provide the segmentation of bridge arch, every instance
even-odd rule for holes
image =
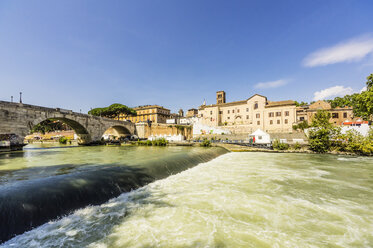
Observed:
[[[114,137],[122,138],[126,137],[131,136],[131,132],[126,127],[119,125],[115,125],[106,129],[105,131],[102,135],[103,137],[111,135],[116,136]]]
[[[33,127],[42,122],[48,120],[56,120],[61,121],[61,122],[66,124],[73,129],[78,137],[78,143],[81,144],[89,144],[92,140],[91,136],[86,128],[81,124],[77,121],[64,117],[55,117],[51,118],[39,118],[33,121],[29,124],[29,134]]]

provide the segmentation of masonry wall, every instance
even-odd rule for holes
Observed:
[[[161,124],[160,123],[156,124],[153,123],[150,128],[147,124],[141,123],[137,124],[136,123],[136,128],[138,137],[141,138],[147,138],[152,135],[152,136],[171,135],[177,135],[181,134],[182,135],[187,139],[191,139],[193,136],[193,131],[192,126],[183,125],[179,125]]]

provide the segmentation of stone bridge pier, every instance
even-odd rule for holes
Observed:
[[[15,103],[0,101],[0,134],[15,134],[17,138],[13,141],[18,144],[22,144],[25,138],[33,127],[39,123],[48,119],[59,120],[70,126],[77,133],[79,144],[88,144],[100,141],[104,132],[110,128],[114,129],[119,135],[132,135],[136,133],[135,125],[130,122],[122,121],[73,112],[70,110],[66,110],[58,108],[55,109],[19,103]]]

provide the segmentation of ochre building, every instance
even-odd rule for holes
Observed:
[[[296,123],[296,106],[295,101],[290,100],[282,101],[268,101],[267,97],[257,94],[256,94],[245,100],[233,102],[226,102],[226,95],[224,91],[217,91],[217,104],[205,105],[200,106],[198,112],[198,116],[203,124],[211,126],[223,126],[235,133],[251,133],[259,128],[267,132],[275,133],[288,132],[293,132],[292,126]]]
[[[198,109],[197,109],[191,108],[193,109],[188,109],[186,116],[186,117],[190,118],[191,117],[197,117],[198,115]]]
[[[330,122],[334,124],[335,125],[342,125],[344,121],[345,122],[348,122],[355,121],[360,118],[354,116],[353,112],[353,108],[348,106],[341,108],[342,107],[333,108],[332,109],[331,104],[325,101],[320,100],[308,106],[305,106],[297,108],[298,117],[297,115],[298,122],[305,121],[305,120],[310,124],[311,124],[313,116],[317,113],[318,110],[324,110],[329,112],[331,116]]]
[[[136,107],[133,109],[137,112],[137,116],[129,116],[125,118],[124,116],[121,116],[120,120],[129,120],[134,123],[145,122],[152,121],[150,122],[157,123],[166,123],[166,119],[170,118],[171,115],[170,110],[158,105],[145,105],[147,106],[142,106]]]

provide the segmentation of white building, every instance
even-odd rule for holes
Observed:
[[[365,137],[368,136],[368,135],[370,128],[367,121],[358,120],[355,122],[349,122],[348,120],[344,122],[343,125],[341,129],[341,133],[344,134],[348,131],[350,130],[354,130],[356,131]]]
[[[232,132],[227,129],[222,128],[208,125],[204,124],[201,123],[201,118],[193,117],[194,118],[190,118],[192,122],[193,128],[193,136],[197,136],[205,134],[232,134],[230,133]]]
[[[270,136],[269,134],[265,132],[260,129],[257,129],[256,131],[249,135],[249,139],[253,139],[253,143],[258,144],[270,144],[271,142]]]

